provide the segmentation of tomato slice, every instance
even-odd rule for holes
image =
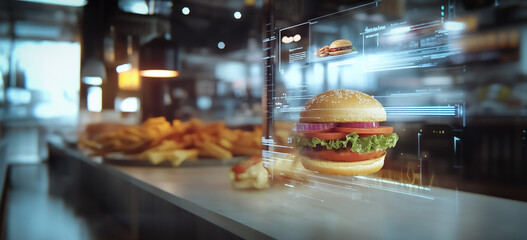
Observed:
[[[358,134],[381,134],[392,133],[393,131],[393,127],[383,126],[378,126],[380,127],[372,128],[357,128],[339,127],[335,128],[335,131],[343,133],[352,133],[354,132]]]
[[[239,174],[246,172],[246,170],[250,167],[259,163],[262,161],[262,157],[260,156],[253,156],[253,157],[238,163],[233,166],[232,167],[231,169],[234,173]]]
[[[347,162],[360,161],[367,160],[383,156],[385,154],[385,150],[381,150],[369,153],[362,154],[354,152],[347,150],[338,151],[330,150],[321,150],[315,151],[311,148],[305,146],[302,151],[302,155],[312,158],[317,159],[327,160],[334,161],[343,161]]]
[[[347,135],[347,133],[339,132],[325,132],[309,133],[307,132],[303,134],[308,137],[316,137],[320,139],[327,140],[334,140],[338,139],[343,138]]]

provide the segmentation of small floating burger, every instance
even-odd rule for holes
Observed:
[[[333,41],[328,47],[327,45],[322,47],[323,48],[318,49],[316,53],[318,57],[325,57],[329,55],[335,56],[337,55],[341,55],[349,53],[356,51],[356,50],[351,41],[343,39]]]
[[[353,51],[355,51],[355,47],[353,46],[351,41],[343,39],[338,39],[340,40],[336,40],[331,43],[328,50],[329,55],[340,55],[350,53]]]
[[[334,175],[365,175],[379,171],[383,166],[387,148],[394,147],[398,139],[397,133],[393,133],[393,127],[382,126],[378,123],[386,121],[386,113],[384,107],[374,98],[364,93],[353,90],[339,89],[324,92],[315,96],[305,104],[305,109],[300,114],[300,121],[297,125],[297,132],[292,141],[300,155],[302,164],[306,169]]]

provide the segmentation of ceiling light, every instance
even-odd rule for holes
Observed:
[[[197,103],[197,107],[201,110],[207,110],[211,108],[213,102],[211,97],[205,96],[200,96],[199,98],[198,96],[196,103]]]
[[[159,78],[169,78],[176,77],[179,75],[178,71],[172,70],[153,69],[151,70],[142,70],[140,73],[140,75],[144,77]]]
[[[182,12],[184,15],[188,15],[190,13],[190,9],[188,7],[184,7],[182,8]]]
[[[225,43],[222,41],[220,41],[217,45],[219,49],[224,49],[225,47]]]
[[[239,19],[243,16],[242,15],[241,12],[237,11],[234,13],[234,18]]]
[[[102,91],[101,87],[96,86],[92,86],[88,88],[87,93],[87,107],[88,111],[95,112],[101,112],[102,108]]]
[[[133,13],[145,15],[149,14],[148,13],[148,7],[145,2],[134,2],[128,7],[130,8],[129,11],[131,11]]]
[[[132,65],[129,63],[125,63],[127,64],[123,64],[116,67],[116,72],[119,73],[125,72],[130,70],[132,69]]]
[[[102,85],[103,81],[102,78],[98,77],[93,77],[87,76],[89,77],[82,77],[82,82],[89,85]]]
[[[87,1],[85,0],[20,0],[18,1],[31,2],[47,4],[58,5],[76,7],[81,7],[85,5],[86,5]]]
[[[464,22],[448,21],[444,23],[444,27],[446,30],[453,31],[461,31],[465,29],[466,29],[466,24]]]
[[[140,102],[139,104],[139,99],[136,97],[129,97],[122,100],[119,105],[119,108],[121,112],[136,112],[139,110]]]
[[[175,43],[172,41],[170,41],[163,37],[159,37],[154,39],[140,47],[139,65],[140,75],[144,77],[159,78],[171,78],[179,76],[177,69],[178,55]]]

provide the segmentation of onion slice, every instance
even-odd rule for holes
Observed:
[[[296,128],[298,132],[319,132],[326,131],[332,129],[336,127],[336,124],[334,123],[298,123]]]
[[[339,123],[339,127],[352,128],[375,128],[379,127],[379,123],[377,122],[350,122],[346,123]]]

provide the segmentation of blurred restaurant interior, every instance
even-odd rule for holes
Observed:
[[[0,9],[0,239],[311,239],[318,238],[446,239],[523,239],[527,236],[521,226],[527,219],[527,2],[520,0],[335,0],[319,1],[297,0],[1,0]],[[310,99],[326,90],[355,89],[377,98],[387,115],[381,125],[392,126],[396,140],[389,149],[375,148],[386,156],[382,170],[363,176],[337,176],[304,169],[295,136],[301,135],[302,117]],[[338,38],[351,42],[348,53],[340,55],[320,53]],[[236,184],[251,164],[255,165],[250,186]]]

